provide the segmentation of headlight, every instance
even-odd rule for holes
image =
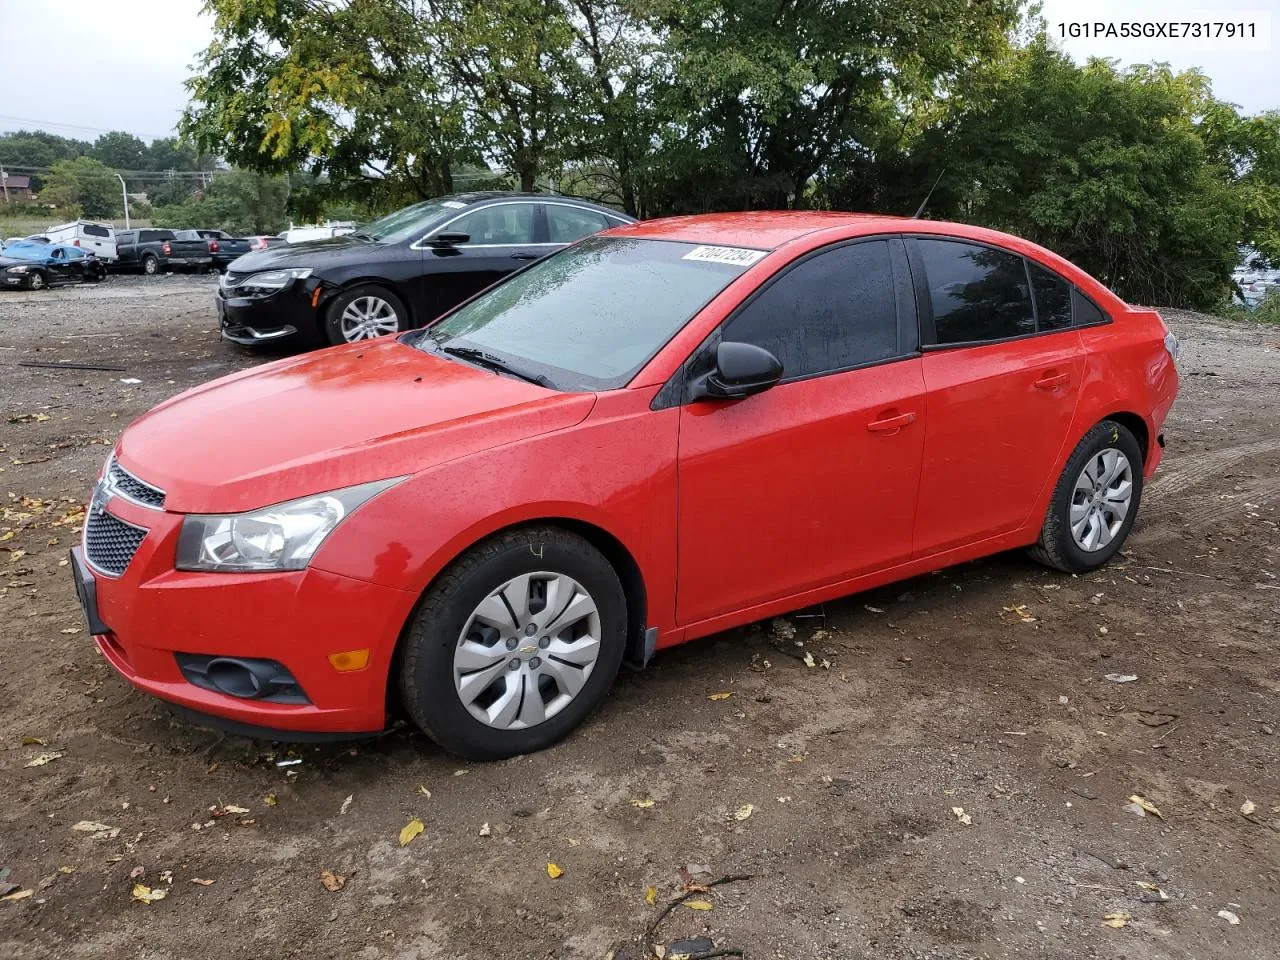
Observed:
[[[266,291],[277,291],[283,289],[295,280],[308,278],[312,272],[312,268],[291,268],[267,271],[251,275],[243,280],[240,285],[243,288],[259,289]]]
[[[7,273],[24,274],[30,271],[30,267],[26,265],[20,265],[7,268]]]
[[[176,567],[182,570],[228,572],[295,570],[305,568],[320,545],[342,520],[369,499],[403,479],[395,477],[291,501],[243,514],[231,515],[188,515],[184,520],[177,548]]]

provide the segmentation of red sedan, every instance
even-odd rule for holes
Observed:
[[[195,388],[159,406],[125,430],[94,491],[81,547],[72,554],[78,592],[100,651],[133,684],[206,721],[278,740],[380,731],[395,703],[448,751],[491,759],[544,748],[566,735],[604,698],[623,660],[644,664],[657,649],[955,563],[1021,546],[1055,569],[1082,573],[1104,564],[1122,547],[1163,449],[1162,425],[1177,392],[1176,342],[1155,312],[1129,306],[1081,270],[1037,245],[993,231],[946,223],[834,213],[783,212],[677,218],[620,227],[577,243],[496,285],[423,330],[276,362]]]

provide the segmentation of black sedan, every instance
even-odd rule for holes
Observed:
[[[319,345],[352,342],[422,326],[508,274],[580,238],[634,219],[613,209],[565,197],[504,193],[467,193],[425,201],[397,211],[344,236],[251,252],[232,262],[220,282],[216,301],[223,337],[244,345],[283,341]]]
[[[106,275],[106,265],[93,254],[75,246],[43,243],[25,240],[7,244],[0,256],[0,288],[20,288],[39,290],[56,284],[82,282],[100,282]]]

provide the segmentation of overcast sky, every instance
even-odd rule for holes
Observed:
[[[211,19],[201,15],[202,0],[0,0],[0,20],[5,26],[0,55],[0,131],[32,127],[90,140],[106,130],[125,129],[146,140],[171,135],[186,101],[184,82],[197,55],[211,40]],[[1248,50],[1238,46],[1215,50],[1179,41],[1111,41],[1081,38],[1061,43],[1077,60],[1092,55],[1114,56],[1125,62],[1168,60],[1175,68],[1200,67],[1212,78],[1216,94],[1253,112],[1280,108],[1280,43],[1258,41]],[[1192,19],[1280,21],[1280,0],[1044,0],[1045,15],[1055,36],[1058,22],[1141,17],[1174,20],[1193,10],[1200,13]]]

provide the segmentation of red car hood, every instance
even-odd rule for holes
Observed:
[[[236,512],[369,481],[415,473],[435,464],[582,422],[594,404],[594,394],[557,393],[539,386],[434,356],[391,340],[324,350],[269,364],[205,384],[162,403],[129,426],[121,436],[117,454],[122,467],[166,492],[165,509],[181,512]]]

